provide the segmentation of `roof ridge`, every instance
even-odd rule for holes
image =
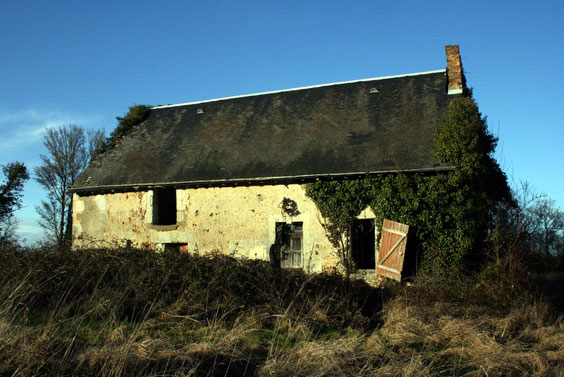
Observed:
[[[412,76],[416,76],[446,72],[446,69],[442,69],[438,70],[405,74],[379,77],[355,80],[329,83],[295,88],[279,90],[255,93],[243,95],[239,95],[219,98],[206,100],[158,106],[151,107],[151,109],[158,109],[176,107],[199,104],[233,99],[250,97],[271,94],[304,90],[329,86],[341,85],[362,82],[374,81],[388,79]]]

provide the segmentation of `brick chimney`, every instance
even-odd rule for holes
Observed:
[[[460,94],[464,92],[465,86],[465,78],[463,72],[459,49],[459,45],[446,45],[445,48],[447,60],[447,69],[448,91],[448,95],[456,94]]]

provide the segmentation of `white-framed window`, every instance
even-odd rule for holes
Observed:
[[[291,269],[299,269],[303,268],[303,222],[293,222],[289,224],[285,223],[276,223],[276,231],[277,243],[280,248],[280,260],[282,268]]]

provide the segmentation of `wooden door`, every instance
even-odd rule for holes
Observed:
[[[409,226],[404,224],[385,219],[384,219],[383,223],[380,247],[376,269],[377,273],[395,280],[400,281],[404,262]]]

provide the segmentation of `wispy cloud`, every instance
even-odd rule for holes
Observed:
[[[74,114],[55,110],[41,110],[29,109],[18,111],[9,111],[0,107],[0,131],[3,136],[0,140],[0,150],[6,152],[35,144],[39,142],[47,129],[71,124],[79,124],[87,127],[100,120],[100,116]]]
[[[37,224],[38,216],[34,209],[46,195],[38,183],[33,180],[33,168],[40,163],[39,155],[45,151],[41,142],[46,129],[71,124],[77,124],[89,128],[100,128],[103,118],[101,114],[96,115],[88,114],[79,114],[55,110],[26,109],[13,111],[0,106],[0,165],[17,160],[26,164],[32,178],[24,184],[24,207],[15,214],[19,221],[16,231],[21,239],[27,239],[26,244],[32,244],[40,240],[43,235],[43,229]],[[0,171],[0,182],[4,179]]]
[[[16,231],[19,237],[19,241],[27,245],[32,245],[39,241],[43,239],[44,233],[42,228],[38,225],[37,219],[33,218],[24,217],[22,218],[18,218],[17,222]]]

